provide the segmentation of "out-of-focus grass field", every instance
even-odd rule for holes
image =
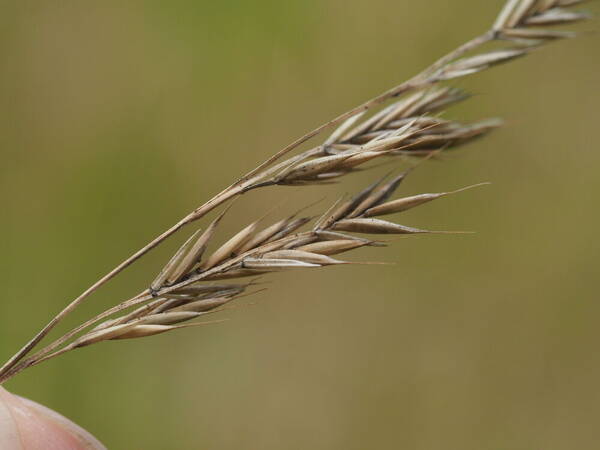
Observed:
[[[578,40],[554,44],[525,59],[458,82],[478,95],[447,115],[461,120],[497,116],[508,118],[507,126],[488,138],[419,169],[402,187],[402,193],[444,190],[487,180],[494,185],[439,201],[406,214],[401,223],[428,228],[476,230],[476,235],[418,237],[400,240],[387,250],[362,250],[354,258],[398,263],[392,266],[355,266],[275,276],[256,306],[226,313],[228,323],[135,341],[108,343],[77,351],[23,373],[5,386],[61,412],[95,433],[110,449],[262,449],[563,450],[596,448],[600,441],[599,272],[599,170],[600,38],[589,33]],[[437,57],[488,27],[502,1],[274,0],[214,2],[182,0],[56,2],[4,1],[0,18],[0,245],[0,357],[5,360],[57,311],[92,282],[213,193],[303,132],[410,76]],[[236,204],[221,230],[231,234],[237,221],[253,219],[285,199],[281,214],[326,195],[331,202],[342,192],[359,189],[385,168],[346,179],[342,186],[299,189],[278,188],[250,194]],[[145,287],[184,235],[160,248],[97,294],[67,321],[63,330]],[[597,31],[598,21],[577,28]]]

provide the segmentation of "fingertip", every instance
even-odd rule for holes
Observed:
[[[102,444],[88,432],[63,416],[33,401],[11,394],[0,386],[0,445],[2,449],[11,450],[107,450]]]

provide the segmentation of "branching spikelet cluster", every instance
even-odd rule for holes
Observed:
[[[261,219],[253,222],[212,250],[224,211],[203,230],[193,234],[167,263],[149,287],[134,297],[119,303],[75,328],[31,356],[26,357],[59,322],[98,288],[183,227],[197,221],[228,201],[248,191],[276,185],[298,186],[335,183],[345,175],[381,164],[411,157],[430,158],[481,137],[501,124],[496,118],[466,124],[440,116],[451,106],[470,97],[467,93],[450,87],[438,86],[440,82],[469,75],[529,54],[545,43],[575,36],[573,32],[547,28],[577,22],[588,18],[587,14],[569,9],[585,0],[508,0],[490,30],[466,43],[434,63],[418,75],[320,126],[288,145],[188,215],[91,286],[55,317],[0,369],[0,383],[29,367],[73,349],[108,340],[143,337],[205,322],[185,322],[212,314],[243,295],[257,282],[240,283],[231,279],[257,276],[280,271],[348,264],[340,255],[368,246],[385,246],[383,242],[358,235],[405,234],[421,234],[433,232],[396,223],[380,217],[402,212],[431,201],[461,191],[423,194],[391,200],[393,195],[412,168],[390,178],[381,179],[350,198],[342,198],[318,219],[302,216],[300,211],[263,228]],[[329,128],[337,128],[322,144],[290,156],[302,144]],[[480,47],[492,42],[500,43],[500,48],[478,53]]]
[[[203,259],[202,255],[221,217],[215,220],[204,233],[195,233],[174,255],[152,284],[151,291],[156,292],[165,287],[179,285],[142,306],[123,316],[100,324],[93,331],[82,336],[72,344],[73,349],[104,340],[134,338],[156,334],[182,327],[176,324],[207,315],[242,295],[254,283],[238,284],[207,284],[206,281],[251,277],[287,270],[323,267],[350,263],[333,257],[366,246],[386,246],[382,242],[355,235],[444,233],[415,228],[376,218],[380,216],[402,212],[439,198],[471,188],[477,185],[450,192],[430,193],[388,200],[406,176],[406,171],[386,182],[379,181],[346,201],[338,201],[306,231],[297,231],[310,222],[312,218],[292,215],[260,230],[256,221],[245,227]]]

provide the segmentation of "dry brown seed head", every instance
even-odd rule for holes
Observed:
[[[191,295],[197,296],[213,294],[217,292],[226,291],[232,291],[241,292],[253,283],[248,283],[246,284],[213,284],[209,285],[205,284],[194,284],[178,289],[172,292]]]
[[[157,314],[165,312],[170,310],[178,306],[186,303],[190,301],[188,300],[166,299],[166,301],[165,301],[159,305],[156,306],[153,310],[148,313],[152,314]]]
[[[136,325],[141,325],[145,324],[152,325],[170,325],[182,322],[196,318],[201,315],[200,313],[187,311],[179,311],[173,312],[169,311],[158,314],[153,314],[146,316],[142,317],[131,322]]]
[[[460,89],[452,87],[438,87],[430,90],[426,98],[420,103],[419,108],[414,111],[415,115],[420,115],[433,114],[444,110],[448,107],[469,98],[470,94]]]
[[[450,128],[454,128],[458,126],[458,122],[431,116],[419,116],[418,118],[404,119],[400,119],[391,123],[390,127],[400,127],[412,122],[414,128],[419,130],[419,133],[425,133],[427,132],[434,133]]]
[[[259,232],[250,239],[240,248],[239,253],[241,254],[252,249],[257,247],[267,241],[276,234],[285,228],[293,220],[293,216],[286,218],[281,220],[271,225],[263,230]]]
[[[424,95],[402,116],[405,117],[416,116],[426,114],[431,114],[433,110],[431,105],[436,103],[448,96],[449,92],[454,88],[444,87],[440,88],[434,87],[424,91]]]
[[[402,154],[415,155],[417,149],[425,149],[429,151],[424,154],[428,155],[430,151],[437,149],[444,149],[456,147],[472,141],[485,135],[494,129],[499,127],[503,122],[498,119],[488,119],[472,124],[449,128],[446,131],[440,130],[439,134],[430,134],[426,133],[418,136],[413,140],[405,145],[404,149],[392,152],[395,154]]]
[[[184,275],[190,272],[192,269],[200,260],[207,247],[208,242],[210,241],[217,227],[225,212],[223,212],[219,217],[214,220],[200,237],[196,241],[191,247],[189,251],[182,259],[179,265],[169,280],[170,283],[174,283]]]
[[[507,62],[522,56],[526,55],[528,51],[524,49],[501,49],[462,59],[451,63],[440,71],[437,76],[441,80],[448,80],[460,77],[464,75],[481,71],[493,66]]]
[[[375,124],[395,107],[395,103],[391,105],[389,105],[358,125],[341,138],[340,138],[339,142],[348,142],[353,140],[353,138],[366,132],[372,129]]]
[[[288,172],[284,176],[280,176],[277,182],[283,184],[300,181],[308,181],[316,175],[320,173],[324,173],[339,168],[341,162],[353,156],[356,152],[350,152],[341,154],[316,158],[300,164],[294,167]]]
[[[77,348],[87,346],[99,342],[111,339],[130,330],[132,326],[129,324],[123,324],[119,325],[113,326],[100,330],[91,332],[84,335],[74,341],[71,345],[73,348]]]
[[[199,259],[204,251],[208,242],[212,237],[219,223],[232,205],[229,205],[209,226],[193,245],[190,244],[201,230],[199,230],[190,237],[179,249],[163,269],[151,285],[151,289],[155,291],[159,290],[165,283],[169,284],[173,284],[177,281],[191,269]]]
[[[512,17],[516,9],[522,1],[520,0],[509,0],[505,5],[499,14],[493,26],[493,30],[500,30],[508,27]]]
[[[480,183],[452,191],[437,193],[426,193],[398,199],[375,206],[364,212],[364,217],[372,217],[391,214],[405,211],[436,199],[450,195],[455,194],[474,188],[490,184],[491,183]]]
[[[299,237],[282,246],[281,249],[291,249],[310,244],[314,242],[320,240],[316,233],[311,233],[307,235]]]
[[[319,238],[327,240],[351,240],[364,243],[367,245],[376,246],[386,246],[383,243],[356,236],[350,235],[344,233],[328,230],[319,230],[315,232]]]
[[[360,218],[355,218],[351,219],[345,219],[334,224],[333,229],[342,231],[371,234],[406,234],[431,233],[431,231],[414,228],[378,219]]]
[[[401,184],[406,178],[417,166],[413,166],[399,174],[381,187],[381,191],[377,197],[377,202],[381,202],[386,200],[393,195]],[[434,155],[433,151],[430,155]]]
[[[373,153],[377,153],[373,157],[381,156],[382,152],[403,147],[405,142],[406,142],[412,137],[419,133],[420,130],[414,129],[399,136],[385,137],[384,135],[380,135],[363,146],[365,152],[367,151]],[[352,157],[356,159],[358,157]]]
[[[93,331],[104,329],[113,326],[127,323],[132,320],[136,319],[140,317],[153,312],[162,304],[163,304],[169,300],[162,298],[157,298],[148,303],[141,306],[135,309],[129,313],[119,317],[102,322],[100,324],[93,328]]]
[[[160,289],[169,279],[171,279],[172,275],[176,270],[188,250],[188,247],[190,243],[196,236],[199,232],[199,230],[190,237],[184,243],[177,251],[169,261],[163,268],[159,274],[154,280],[151,284],[151,289],[156,290]]]
[[[379,130],[387,126],[391,122],[400,118],[406,118],[411,115],[420,108],[421,101],[425,95],[425,91],[422,92],[418,92],[399,101],[393,104],[394,107],[385,115],[371,127],[371,130]]]
[[[344,176],[351,172],[351,170],[346,170],[342,171],[340,170],[341,171],[323,173],[319,174],[314,177],[314,180],[318,181],[321,180],[330,180]]]
[[[501,36],[506,39],[521,39],[540,40],[563,39],[573,38],[577,36],[577,33],[573,32],[549,30],[535,29],[522,28],[506,29],[502,31]]]
[[[366,126],[361,125],[349,135],[344,137],[344,141],[350,141],[354,143],[367,143],[371,139],[382,134],[386,131],[396,130],[412,122],[419,123],[422,115],[435,113],[453,104],[469,98],[468,94],[458,89],[445,87],[446,88],[434,88],[429,91],[418,92],[408,97],[393,104],[391,108],[386,109],[387,113],[381,117],[377,123]]]
[[[207,270],[219,264],[235,255],[244,244],[249,240],[256,230],[259,222],[256,221],[243,229],[231,238],[210,256],[208,260],[201,265],[202,270]]]
[[[532,14],[534,13],[534,8],[538,0],[522,0],[514,9],[507,21],[506,27],[511,28],[515,27],[523,21]]]
[[[300,180],[292,180],[284,182],[279,184],[283,186],[321,186],[337,184],[338,182],[334,180],[326,178],[324,179],[319,179],[318,176],[314,176],[314,177],[306,179]]]
[[[328,229],[337,221],[347,216],[351,212],[364,200],[379,186],[388,175],[386,175],[363,190],[346,202],[340,205],[338,209],[330,208],[335,211],[328,217],[324,214],[323,220],[318,223],[319,227],[315,224],[315,229],[319,228],[324,229]]]
[[[569,23],[586,17],[581,14],[565,12],[559,8],[581,4],[581,0],[509,0],[494,24],[495,33],[488,32],[467,42],[410,80],[391,89],[308,133],[286,147],[238,181],[195,210],[93,285],[64,309],[0,370],[0,383],[22,369],[61,353],[66,349],[88,344],[95,339],[105,339],[114,332],[113,338],[140,337],[192,325],[175,326],[139,325],[129,328],[118,325],[89,333],[72,344],[57,350],[83,328],[75,329],[75,334],[68,333],[26,360],[22,360],[58,322],[100,286],[180,229],[182,225],[201,218],[217,206],[249,189],[274,184],[273,176],[286,167],[297,168],[299,161],[338,151],[357,150],[355,141],[345,142],[338,137],[357,120],[357,114],[406,93],[422,90],[445,78],[453,78],[478,71],[519,55],[508,55],[512,50],[503,50],[456,61],[463,55],[495,39],[509,37],[515,42],[531,44],[532,33],[514,31],[515,27],[523,28],[531,26]],[[430,112],[434,104],[447,101],[448,97],[437,92],[425,91],[400,109],[398,103],[384,109],[346,134],[361,140],[370,149],[382,149],[381,145],[392,145],[391,138],[400,134],[401,123],[390,128],[391,120]],[[436,130],[411,129],[415,134],[403,144],[403,149],[395,149],[395,154],[419,155],[428,153],[420,149],[438,145],[449,147],[477,135],[474,130],[449,124]],[[349,118],[353,118],[327,142],[332,146],[321,146],[274,165],[277,160],[326,128],[340,123]],[[334,225],[341,228],[353,228],[359,232],[369,229],[374,232],[399,232],[397,226],[404,232],[425,232],[374,219],[343,219]],[[328,179],[342,175],[346,172],[337,168],[326,169],[319,168],[310,177],[293,180],[288,184],[324,184]],[[249,270],[239,268],[240,257],[222,267],[214,268],[216,276],[239,274]],[[168,263],[170,276],[152,285],[164,293],[164,281],[181,279],[188,264],[181,263],[173,273],[172,265]],[[110,311],[115,311],[133,301],[141,302],[148,297],[145,290],[141,295],[121,303],[95,318],[100,321]],[[554,39],[566,36],[549,32],[537,32],[535,41]],[[173,302],[188,302],[189,298],[184,296],[175,300],[165,300],[156,310]],[[205,272],[193,274],[185,283],[208,276]],[[138,309],[135,314],[145,314],[146,310]],[[288,245],[289,240],[276,245]],[[265,264],[268,260],[262,259],[256,260]],[[300,262],[292,259],[287,264]],[[259,250],[266,251],[263,245]]]
[[[211,298],[199,300],[192,302],[173,308],[172,311],[184,311],[201,312],[205,312],[210,311],[226,304],[234,299],[233,297],[217,297],[215,298]]]
[[[446,193],[426,193],[413,196],[402,198],[375,206],[367,210],[363,215],[365,217],[373,217],[391,214],[404,211],[447,195]]]
[[[398,175],[365,198],[360,204],[355,207],[351,213],[347,215],[347,218],[352,218],[360,216],[364,211],[377,204],[385,200],[392,195],[411,170],[411,169],[405,171]]]
[[[308,263],[300,261],[283,259],[269,259],[249,258],[245,258],[242,263],[242,267],[247,269],[269,271],[274,271],[297,268],[307,268],[320,267],[319,264]]]
[[[288,224],[285,228],[271,237],[267,242],[272,242],[277,241],[291,234],[300,228],[305,225],[313,219],[312,217],[305,217],[299,218],[294,220]]]
[[[374,151],[368,150],[364,150],[359,152],[355,152],[355,154],[344,161],[340,163],[339,170],[342,170],[348,172],[362,164],[363,164],[375,158],[385,155],[385,151],[378,150]],[[385,143],[382,145],[385,146]]]
[[[323,225],[332,221],[333,213],[342,205],[343,207],[344,200],[346,195],[341,197],[331,206],[325,212],[315,223],[312,230],[317,230],[326,227]]]
[[[177,294],[168,292],[163,294],[162,293],[162,297],[169,299],[177,300],[181,300],[185,301],[190,300],[195,298],[195,296],[194,295],[186,294]]]
[[[324,146],[328,146],[338,141],[340,137],[358,121],[367,111],[363,111],[352,116],[341,124],[330,136],[324,143]]]
[[[131,339],[136,338],[147,337],[176,329],[179,328],[175,326],[161,325],[137,325],[130,328],[125,332],[110,338],[112,340]]]
[[[338,143],[334,144],[331,144],[328,148],[327,146],[328,152],[328,154],[334,155],[336,154],[340,154],[344,153],[348,151],[356,151],[360,150],[360,145],[357,145],[357,143]]]
[[[256,254],[264,253],[281,249],[285,247],[289,244],[295,242],[308,234],[304,233],[297,233],[295,234],[291,234],[287,236],[281,238],[264,244],[257,248],[249,252],[246,256],[254,257]]]
[[[146,337],[165,332],[190,327],[202,326],[213,323],[220,323],[225,321],[226,319],[219,320],[204,322],[198,322],[180,325],[175,325],[171,326],[167,325],[140,325],[134,326],[125,333],[124,333],[112,339],[126,339]]]
[[[239,278],[252,277],[268,273],[268,271],[264,270],[257,270],[238,268],[233,269],[228,269],[227,271],[219,272],[209,275],[204,278],[205,281],[222,280]]]
[[[340,239],[342,240],[324,241],[317,242],[296,248],[301,251],[315,253],[325,255],[334,255],[365,246],[369,245],[369,242],[357,241],[358,240]]]
[[[242,254],[248,251],[256,248],[265,243],[279,239],[291,233],[308,222],[311,218],[302,218],[294,220],[296,216],[308,208],[321,201],[320,200],[303,208],[286,218],[279,221],[259,232],[254,236],[239,250],[239,254]]]
[[[303,262],[321,265],[321,266],[338,264],[342,264],[346,263],[324,255],[298,250],[279,250],[262,255],[265,259],[286,260],[295,260]]]
[[[590,18],[589,14],[564,10],[563,9],[555,8],[529,18],[524,22],[528,26],[548,26],[568,24],[586,20]]]

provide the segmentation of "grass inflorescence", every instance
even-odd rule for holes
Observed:
[[[469,93],[439,83],[470,75],[530,54],[548,42],[575,37],[575,33],[553,28],[587,19],[588,15],[573,9],[585,0],[508,0],[489,30],[452,51],[412,78],[325,123],[295,140],[183,218],[92,285],[58,314],[0,369],[0,384],[27,368],[71,350],[104,341],[145,337],[186,327],[218,322],[220,319],[206,319],[233,301],[248,294],[248,290],[260,282],[257,277],[284,270],[319,269],[327,266],[350,264],[343,255],[367,246],[382,247],[388,245],[375,237],[387,234],[407,235],[450,232],[419,229],[392,221],[387,217],[481,184],[450,191],[394,198],[395,192],[408,175],[422,162],[482,137],[502,124],[499,119],[483,119],[469,124],[446,118],[441,114],[454,105],[469,99]],[[33,350],[57,324],[100,287],[182,228],[198,221],[214,210],[242,194],[270,186],[298,186],[332,184],[352,173],[399,160],[410,163],[408,169],[381,178],[354,195],[341,198],[319,216],[305,216],[302,209],[265,226],[265,217],[240,225],[240,231],[219,243],[219,224],[225,219],[227,208],[204,228],[193,233],[153,279],[139,294],[104,311],[32,354]],[[328,129],[335,129],[320,145],[292,154],[304,143]],[[501,44],[490,50],[481,50],[489,43]]]

